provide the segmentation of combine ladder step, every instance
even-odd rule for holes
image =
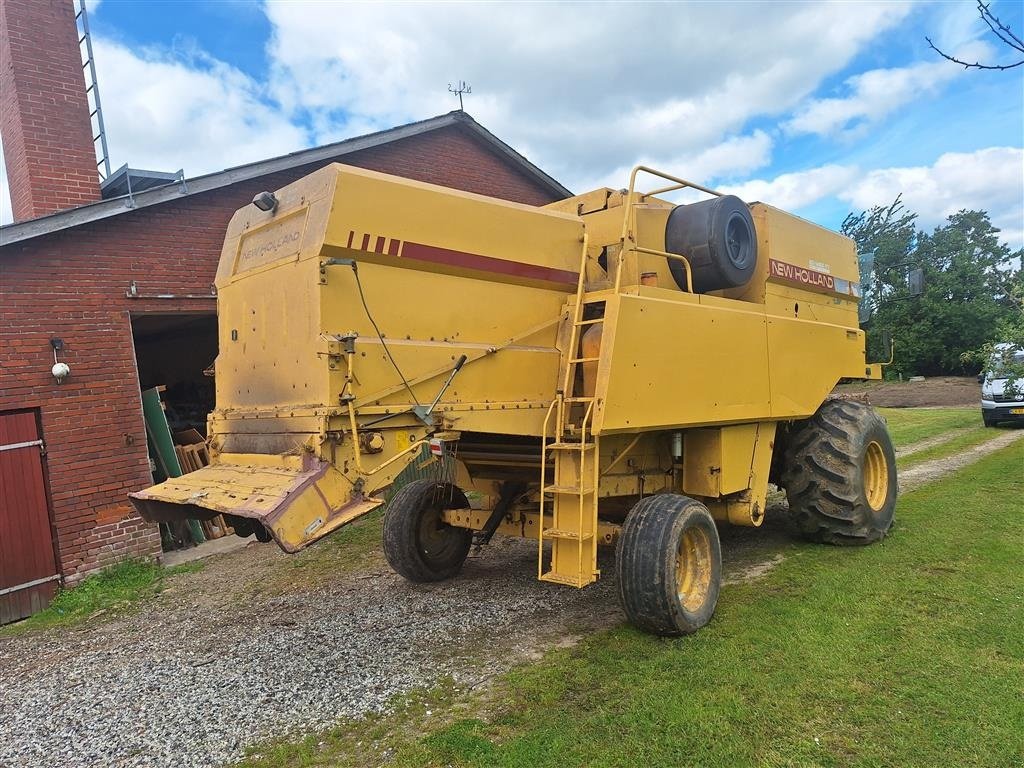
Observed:
[[[566,575],[552,571],[548,571],[539,576],[540,580],[569,586],[576,587],[582,587],[594,581],[594,578],[588,579],[577,576]]]
[[[553,528],[549,528],[544,530],[543,534],[544,538],[574,540],[588,540],[593,538],[593,533],[581,533],[577,531],[571,530]]]
[[[547,485],[543,488],[546,493],[559,494],[586,495],[594,492],[594,489],[585,487],[565,485]]]
[[[605,318],[584,319],[584,305],[605,298],[587,292],[585,282],[588,254],[588,237],[585,233],[581,255],[580,268],[567,353],[562,360],[562,382],[545,420],[542,441],[542,468],[540,480],[540,528],[538,532],[538,576],[541,580],[580,588],[595,581],[599,574],[596,564],[597,498],[599,438],[589,432],[597,398],[574,396],[575,374],[578,364],[600,362],[600,356],[576,356],[591,353],[581,349],[582,328],[603,323]],[[554,459],[553,483],[548,486],[546,475],[550,457]],[[556,413],[551,443],[547,443],[548,423]],[[578,429],[569,422],[575,414],[579,419]],[[585,413],[579,414],[575,404],[585,404]],[[545,510],[550,505],[550,518]]]

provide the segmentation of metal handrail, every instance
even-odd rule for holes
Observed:
[[[538,580],[543,576],[543,544],[544,522],[545,517],[544,506],[546,458],[548,425],[557,403],[562,399],[560,394],[552,400],[545,417],[542,427],[542,446],[540,466],[540,485],[538,527]]]
[[[576,302],[572,315],[568,353],[568,360],[572,359],[576,353],[575,348],[578,341],[578,328],[577,323],[582,317],[583,300],[586,290],[585,280],[586,264],[588,256],[589,238],[589,233],[585,232],[583,236],[581,256],[576,295]],[[571,392],[571,373],[574,363],[568,362],[565,368],[562,386],[562,392]]]
[[[615,292],[620,293],[622,270],[627,250],[666,256],[683,262],[687,272],[687,292],[692,292],[692,271],[688,260],[685,256],[643,248],[636,244],[633,234],[635,227],[635,208],[637,203],[636,180],[640,173],[647,173],[673,182],[673,184],[639,194],[640,199],[684,188],[692,188],[716,196],[722,196],[723,193],[643,165],[637,165],[631,172],[625,207],[621,236],[621,248],[616,271]],[[627,249],[626,242],[633,241],[632,248]]]
[[[588,426],[594,407],[596,399],[588,403],[581,425],[580,438],[580,463],[578,475],[579,499],[577,553],[578,560],[577,573],[582,578],[583,530],[585,487],[586,481],[584,471],[586,463],[585,459],[586,451]],[[596,464],[600,461],[595,449],[595,454],[592,460]],[[596,483],[592,491],[595,496],[596,503],[597,488]]]

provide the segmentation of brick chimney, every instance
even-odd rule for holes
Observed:
[[[0,0],[0,129],[15,221],[32,218],[101,199],[97,169],[97,162],[72,0]]]

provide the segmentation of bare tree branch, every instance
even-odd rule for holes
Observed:
[[[1004,43],[1014,49],[1024,52],[1024,47],[1021,46],[1015,36],[994,16],[988,10],[988,6],[984,6],[985,10],[978,9],[982,19],[993,33],[997,37]],[[1003,35],[1009,34],[1009,39]]]
[[[979,15],[995,36],[1004,44],[1014,50],[1024,54],[1024,41],[1012,32],[1013,31],[991,12],[989,4],[978,0],[977,5]],[[926,37],[929,46],[945,59],[960,65],[967,69],[992,70],[1007,70],[1024,65],[1024,58],[1014,63],[1005,65],[982,64],[979,62],[969,63],[946,53],[937,47],[931,39]]]
[[[994,21],[999,29],[1009,35],[1016,44],[1007,42],[1008,44],[1015,48],[1024,52],[1024,40],[1018,37],[1011,31],[1010,27],[1002,23],[999,18],[993,15],[989,9],[989,4],[983,4],[979,2],[979,12],[982,13],[987,23],[989,20]]]

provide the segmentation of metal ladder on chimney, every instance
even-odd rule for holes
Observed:
[[[95,135],[93,135],[94,149],[96,151],[96,142],[99,142],[97,170],[101,183],[111,176],[111,167],[99,93],[86,6],[86,0],[73,0],[73,5],[80,52],[83,58],[83,72],[86,83],[86,93],[90,108],[90,124]],[[84,43],[84,52],[81,50]]]
[[[582,329],[604,322],[603,318],[584,320],[584,307],[586,303],[586,272],[588,239],[585,234],[568,346],[564,353],[564,366],[561,386],[548,410],[543,426],[540,480],[540,523],[538,527],[538,579],[581,588],[597,580],[597,532],[599,439],[590,432],[597,397],[575,393],[576,370],[579,364],[598,361],[599,357],[586,358],[581,350]],[[547,483],[546,469],[552,458],[554,467],[553,482]],[[555,422],[554,442],[547,442],[552,418]],[[550,557],[545,557],[545,541],[550,541]],[[550,503],[550,526],[545,513]],[[578,427],[573,417],[579,418]]]

